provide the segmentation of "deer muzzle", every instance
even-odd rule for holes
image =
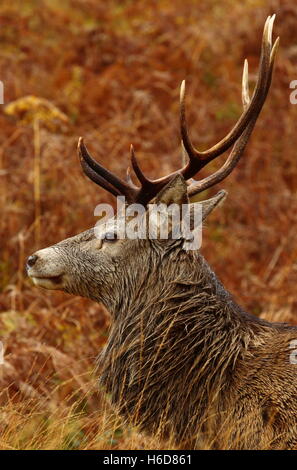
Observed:
[[[52,290],[61,289],[64,287],[66,278],[65,273],[58,258],[56,251],[52,248],[45,248],[47,249],[40,250],[28,257],[26,267],[28,275],[36,286],[41,287]]]

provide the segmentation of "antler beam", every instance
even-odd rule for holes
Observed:
[[[83,170],[88,177],[97,184],[116,196],[121,195],[125,196],[128,203],[138,202],[145,205],[154,198],[159,191],[177,174],[181,174],[189,184],[188,193],[190,197],[201,192],[226,178],[237,164],[244,150],[265,101],[270,87],[274,62],[279,40],[278,37],[272,46],[272,32],[275,15],[268,17],[264,26],[260,61],[257,81],[251,100],[249,96],[248,75],[248,65],[246,60],[243,71],[242,91],[243,113],[231,131],[218,143],[206,151],[200,151],[194,148],[189,137],[187,126],[185,108],[185,81],[182,82],[180,96],[180,120],[183,151],[188,155],[188,161],[181,169],[171,173],[165,177],[154,180],[148,179],[142,172],[136,159],[133,147],[131,145],[131,163],[134,171],[140,183],[140,187],[134,185],[128,172],[126,181],[124,181],[102,166],[91,157],[85,146],[82,138],[79,139],[78,150]],[[211,161],[233,146],[229,156],[223,166],[215,173],[199,181],[193,181],[192,178],[205,166]]]

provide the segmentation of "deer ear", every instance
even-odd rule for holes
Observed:
[[[208,215],[218,206],[224,201],[228,193],[224,190],[220,190],[214,197],[198,202],[198,204],[202,205],[202,221],[205,220]]]
[[[172,204],[176,204],[180,205],[189,203],[187,192],[187,186],[185,181],[183,177],[179,174],[177,174],[157,195],[155,199],[155,204],[164,204],[168,206]]]

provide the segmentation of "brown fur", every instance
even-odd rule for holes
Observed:
[[[171,439],[178,447],[230,449],[294,448],[297,442],[297,365],[290,363],[290,340],[297,338],[297,328],[267,322],[244,312],[235,302],[211,270],[199,251],[184,251],[183,240],[131,240],[101,241],[95,238],[93,229],[36,253],[36,262],[27,269],[37,285],[85,296],[105,304],[112,316],[112,327],[106,347],[99,357],[100,382],[123,416],[141,429],[165,439]],[[162,192],[162,202],[183,201],[180,192],[187,189],[179,177]],[[210,211],[208,202],[201,204],[207,208],[205,215]]]
[[[111,395],[113,403],[118,405],[121,413],[143,429],[164,437],[172,437],[180,445],[188,447],[235,448],[290,448],[296,444],[297,435],[296,420],[297,407],[296,394],[297,366],[289,363],[289,341],[296,338],[297,330],[283,325],[269,324],[245,313],[236,305],[209,268],[200,254],[186,255],[178,250],[162,256],[162,269],[156,264],[148,280],[147,295],[142,295],[128,308],[117,312],[105,352],[99,357],[102,370],[101,382]]]

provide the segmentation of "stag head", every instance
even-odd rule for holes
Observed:
[[[134,184],[128,169],[126,181],[121,179],[94,160],[89,153],[81,137],[79,141],[78,152],[84,173],[94,182],[115,196],[124,196],[128,205],[136,203],[141,204],[146,208],[145,217],[150,216],[150,202],[162,203],[168,206],[172,204],[190,204],[191,198],[218,183],[228,176],[240,159],[267,96],[271,82],[274,61],[278,43],[278,38],[272,45],[272,31],[274,16],[268,17],[264,27],[261,54],[257,82],[250,99],[248,83],[248,62],[244,62],[242,85],[242,94],[243,112],[233,129],[219,142],[208,150],[201,152],[192,145],[188,132],[185,109],[185,82],[181,84],[180,101],[180,122],[182,147],[185,161],[182,168],[154,181],[146,177],[141,170],[131,145],[131,165],[139,182],[138,186]],[[78,295],[84,296],[105,304],[112,313],[132,299],[146,282],[151,271],[157,269],[159,278],[162,278],[163,261],[168,253],[175,254],[175,260],[193,255],[182,250],[184,241],[182,236],[178,239],[137,239],[110,237],[110,231],[105,229],[99,235],[92,229],[65,240],[53,246],[38,251],[28,258],[27,265],[28,274],[36,285],[48,289],[58,289]],[[197,181],[193,179],[200,169],[232,147],[230,154],[221,168],[209,176]],[[220,191],[215,197],[198,203],[202,209],[202,220],[225,198],[225,191]],[[109,223],[115,230],[116,220],[112,219]]]

